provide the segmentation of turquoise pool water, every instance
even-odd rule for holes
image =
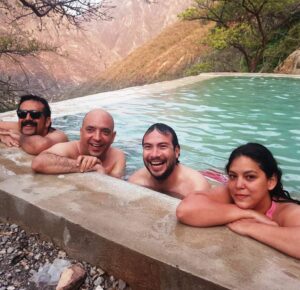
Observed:
[[[259,142],[265,145],[273,152],[283,171],[285,187],[295,196],[300,197],[300,111],[300,80],[291,78],[255,77],[222,77],[212,79],[154,95],[149,98],[135,98],[131,100],[121,101],[117,104],[102,106],[112,114],[115,119],[117,135],[115,146],[123,149],[127,156],[127,176],[138,168],[143,166],[142,157],[141,139],[146,129],[155,122],[163,122],[174,128],[177,133],[181,147],[181,162],[195,169],[215,169],[222,170],[232,149],[241,144],[251,141]],[[79,139],[79,130],[84,113],[74,116],[64,116],[54,120],[54,125],[66,131],[71,139]]]

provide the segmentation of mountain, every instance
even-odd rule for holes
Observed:
[[[66,25],[56,26],[48,19],[43,20],[43,30],[38,30],[39,22],[35,18],[24,17],[22,25],[27,31],[32,31],[34,37],[56,48],[56,52],[43,52],[34,56],[26,57],[18,56],[13,60],[4,56],[0,58],[0,71],[2,76],[11,76],[12,81],[23,85],[28,92],[37,93],[44,95],[53,100],[70,97],[70,94],[76,94],[76,88],[84,83],[88,83],[115,62],[121,60],[138,47],[159,34],[165,28],[177,20],[177,14],[190,5],[193,1],[168,0],[151,2],[142,0],[130,0],[124,1],[116,0],[110,2],[117,6],[111,11],[112,21],[89,22],[84,24],[80,31]],[[11,28],[7,26],[7,30]]]
[[[117,62],[103,72],[93,81],[93,85],[88,89],[95,92],[100,91],[118,89],[130,86],[140,85],[182,77],[186,68],[193,64],[200,55],[208,51],[208,47],[200,44],[200,40],[206,36],[211,25],[202,25],[197,21],[178,21],[165,29],[155,38],[147,42],[135,50],[121,61]]]

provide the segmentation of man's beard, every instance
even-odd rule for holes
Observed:
[[[176,161],[172,162],[163,173],[163,174],[158,176],[153,174],[146,164],[144,160],[144,162],[145,166],[150,174],[151,174],[152,177],[159,181],[162,181],[167,179],[171,174],[174,171],[176,164],[177,166]]]

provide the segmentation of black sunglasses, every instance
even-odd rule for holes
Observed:
[[[40,117],[44,114],[43,113],[42,111],[30,110],[19,110],[21,109],[17,110],[17,114],[20,119],[22,119],[26,118],[28,113],[29,113],[31,118],[33,119],[37,119],[42,118]]]

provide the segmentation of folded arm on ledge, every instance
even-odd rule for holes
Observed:
[[[120,150],[111,148],[115,159],[108,163],[102,162],[100,158],[95,156],[85,155],[80,154],[79,145],[79,141],[72,141],[54,145],[50,149],[46,150],[34,158],[32,162],[32,168],[35,172],[49,174],[72,173],[79,173],[95,171],[104,174],[119,178],[123,177],[125,165],[126,162],[124,153]]]
[[[20,136],[20,141],[19,139],[20,146],[23,150],[29,154],[34,155],[36,155],[56,144],[56,143],[67,142],[68,140],[67,136],[62,131],[56,130],[50,133],[49,133],[45,136],[37,135],[33,135],[29,136],[22,134]]]
[[[189,195],[180,203],[176,211],[176,214],[179,221],[185,224],[198,227],[208,227],[212,226],[225,225],[231,230],[237,234],[250,237],[293,257],[300,259],[300,249],[299,245],[300,237],[300,206],[292,203],[276,203],[277,208],[272,220],[263,214],[251,209],[243,209],[234,204],[225,185],[217,188],[213,188],[209,192]]]

